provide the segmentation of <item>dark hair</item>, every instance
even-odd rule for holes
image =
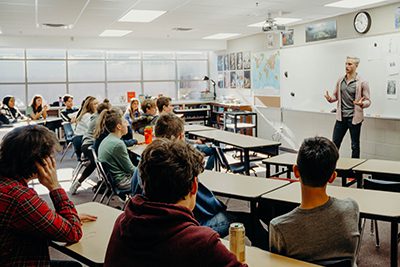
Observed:
[[[194,179],[204,170],[203,163],[204,156],[192,146],[180,140],[171,140],[164,138],[157,138],[145,149],[141,156],[141,160],[139,164],[139,169],[140,175],[143,181],[145,195],[150,201],[166,203],[176,203],[180,200],[184,199],[187,194],[191,191]]]
[[[64,103],[68,101],[70,98],[73,99],[73,96],[68,94],[65,94],[63,97],[63,101]]]
[[[339,157],[338,151],[334,143],[328,139],[324,137],[314,137],[305,139],[300,148],[297,159],[297,164],[302,182],[304,185],[312,187],[322,187],[326,185],[329,179],[336,168],[336,164]]]
[[[184,121],[180,118],[174,114],[170,113],[166,113],[168,114],[161,114],[157,120],[154,128],[156,137],[172,139],[170,138],[176,138],[183,133],[184,133]]]
[[[142,102],[141,107],[141,108],[144,113],[148,112],[146,111],[153,107],[156,107],[156,104],[154,100],[150,99],[146,99]]]
[[[37,125],[30,125],[16,128],[4,136],[0,146],[0,176],[11,178],[18,180],[29,178],[35,173],[37,173],[37,169],[34,162],[42,163],[45,158],[53,155],[56,150],[60,150],[60,146],[55,134],[55,133],[43,126]]]
[[[9,106],[9,101],[13,98],[15,98],[13,96],[9,95],[8,95],[3,98],[2,102],[5,106],[6,104],[8,108]]]
[[[110,132],[108,133],[114,132],[116,128],[119,123],[122,123],[123,117],[122,112],[120,109],[116,108],[113,108],[109,109],[104,109],[100,114],[98,119],[97,120],[94,132],[94,138],[99,138],[101,134],[105,131]]]
[[[96,111],[99,115],[103,110],[107,109],[111,109],[112,105],[111,107],[110,101],[106,98],[107,99],[104,99],[102,103],[100,103],[97,107]]]
[[[35,114],[42,111],[43,99],[44,98],[40,95],[35,95],[32,99],[30,106],[32,107],[33,113],[35,113]],[[38,107],[36,109],[36,101],[38,98],[42,99],[42,104]]]
[[[157,99],[156,103],[158,110],[161,113],[163,111],[163,107],[169,105],[172,99],[169,97],[161,96]]]

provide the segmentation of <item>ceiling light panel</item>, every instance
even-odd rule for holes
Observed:
[[[104,31],[98,36],[103,37],[121,37],[126,35],[132,32],[133,31],[121,30],[106,30]]]
[[[365,6],[382,2],[385,2],[385,0],[341,0],[343,1],[339,1],[324,5],[327,7],[350,8],[357,8]]]
[[[237,33],[219,33],[217,34],[216,34],[204,37],[201,39],[213,39],[217,40],[226,39],[233,37],[239,36],[241,34]]]
[[[145,23],[150,22],[156,19],[166,13],[166,11],[156,10],[130,10],[128,13],[118,20],[118,21],[123,22],[138,22]]]

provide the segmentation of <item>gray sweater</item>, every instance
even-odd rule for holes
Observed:
[[[311,262],[339,258],[353,258],[356,250],[360,235],[358,226],[359,218],[359,210],[358,205],[353,199],[346,199],[342,200],[331,197],[326,204],[312,209],[302,209],[298,207],[286,214],[273,219],[270,223],[270,248],[272,252],[302,260]]]

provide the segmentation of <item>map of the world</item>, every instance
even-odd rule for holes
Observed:
[[[251,78],[252,86],[253,90],[264,89],[269,89],[280,90],[280,58],[279,51],[274,52],[264,52],[252,53],[251,66],[252,71],[251,74]]]

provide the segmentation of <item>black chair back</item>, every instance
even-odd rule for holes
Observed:
[[[222,167],[229,171],[230,171],[230,166],[228,161],[226,157],[224,152],[221,147],[215,147],[217,154],[217,156],[218,160]]]
[[[328,267],[352,267],[352,259],[350,258],[341,258],[339,259],[333,259],[317,261],[313,262],[315,264]]]
[[[400,182],[390,181],[383,180],[379,180],[367,178],[368,179],[364,179],[363,185],[364,183],[364,189],[378,190],[382,191],[395,192],[400,192]]]

